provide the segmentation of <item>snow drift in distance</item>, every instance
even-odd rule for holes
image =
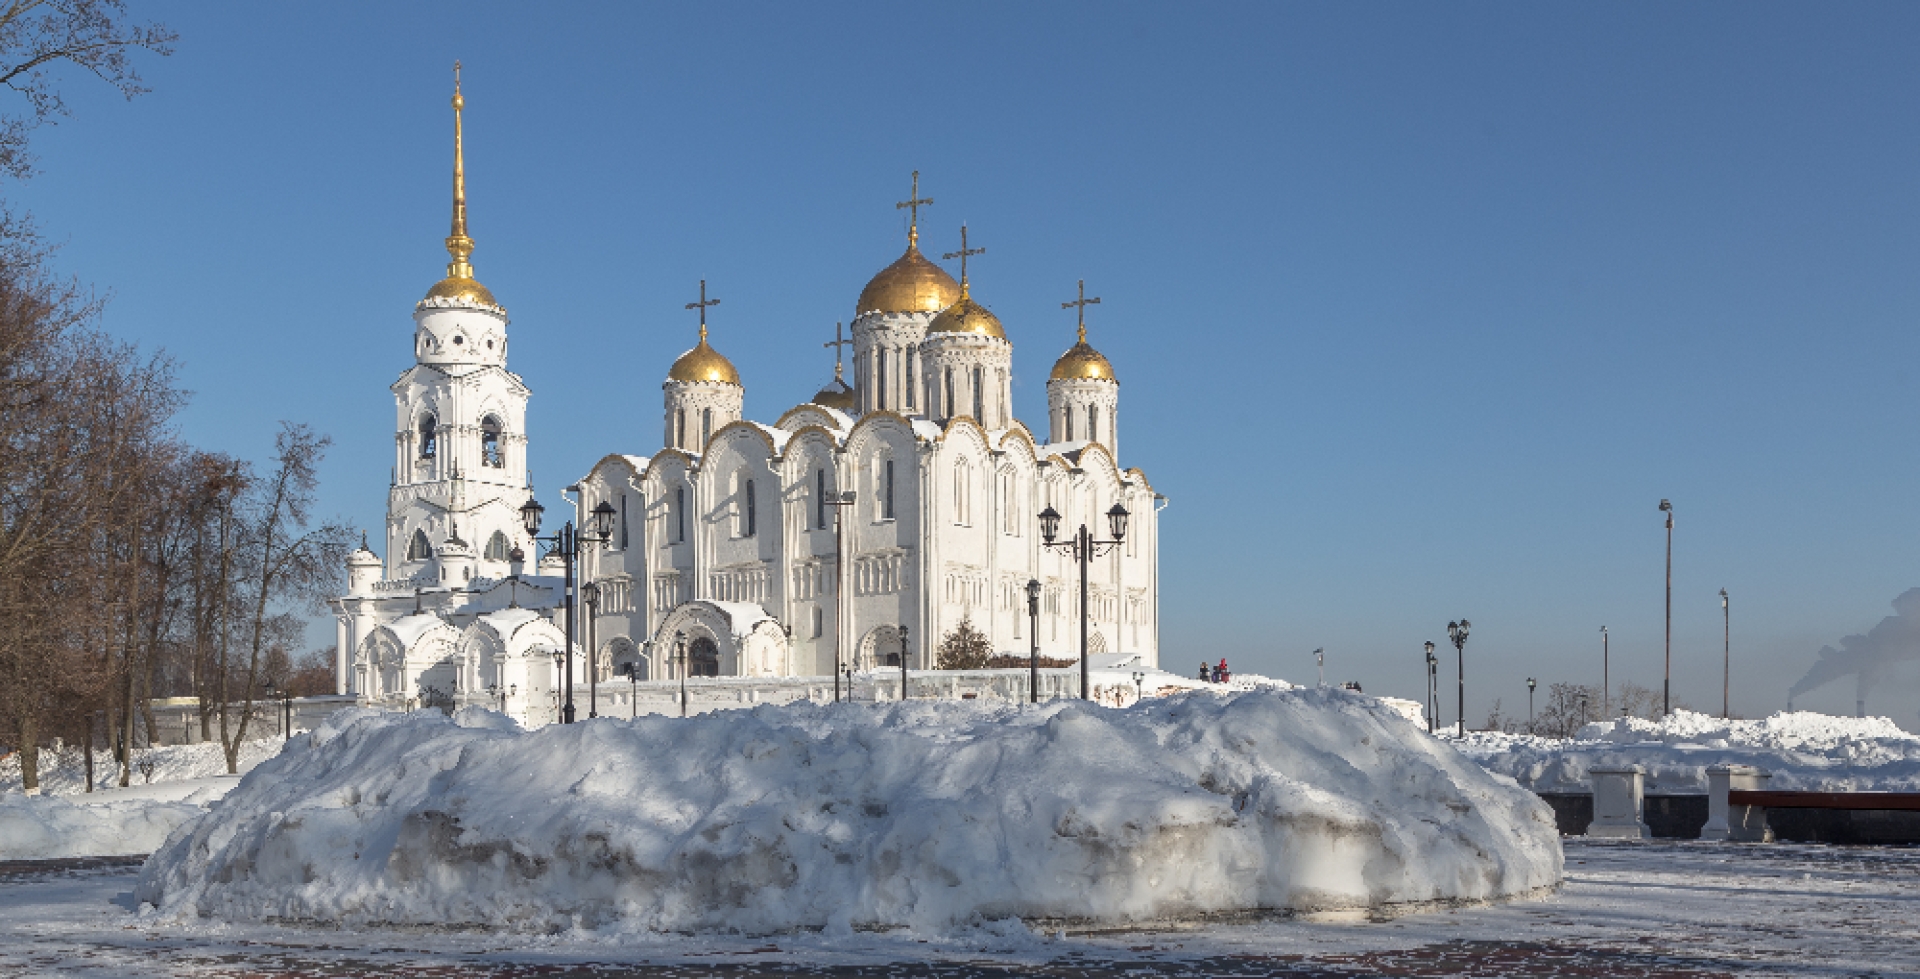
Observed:
[[[1920,739],[1883,717],[1853,718],[1806,712],[1782,712],[1760,720],[1728,720],[1681,709],[1658,721],[1624,718],[1584,725],[1574,739],[1560,740],[1487,732],[1471,732],[1460,750],[1489,768],[1540,792],[1590,792],[1589,769],[1640,764],[1647,771],[1647,790],[1676,793],[1706,793],[1705,768],[1719,764],[1753,765],[1773,774],[1769,789],[1823,791],[1920,791]]]
[[[504,718],[472,707],[455,716],[345,711],[255,770],[210,814],[177,832],[144,868],[136,894],[166,914],[370,924],[463,924],[515,930],[718,930],[758,934],[796,928],[897,927],[931,930],[1007,916],[1119,921],[1232,909],[1333,907],[1519,894],[1560,880],[1563,859],[1550,810],[1529,792],[1484,771],[1373,699],[1328,689],[1182,695],[1117,710],[1066,700],[1031,706],[959,701],[779,706],[682,718],[604,719],[522,733]]]

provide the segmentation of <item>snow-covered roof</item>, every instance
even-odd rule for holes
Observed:
[[[944,429],[936,423],[923,417],[913,417],[911,422],[914,433],[918,438],[929,441],[936,440],[944,434]]]
[[[495,610],[479,616],[477,621],[488,623],[500,636],[509,636],[522,625],[534,620],[544,620],[543,616],[530,609],[516,607]]]
[[[394,621],[387,626],[399,640],[404,648],[410,648],[424,635],[436,627],[448,625],[438,614],[423,611],[410,614]]]
[[[791,433],[773,426],[758,422],[748,422],[753,426],[763,432],[769,437],[773,444],[775,452],[783,450],[786,443],[791,437]]]
[[[749,633],[754,625],[761,621],[774,618],[762,607],[754,603],[720,602],[714,601],[709,603],[723,612],[729,617],[732,632],[735,637],[743,637]]]

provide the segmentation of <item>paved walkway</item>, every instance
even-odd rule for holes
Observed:
[[[1618,844],[1574,840],[1567,843],[1568,880],[1555,894],[1510,903],[1317,916],[1255,916],[1098,932],[1043,935],[1014,923],[928,940],[904,934],[791,935],[772,938],[527,936],[411,931],[350,932],[263,926],[160,926],[138,919],[128,905],[136,868],[128,860],[0,865],[0,976],[332,977],[378,975],[437,977],[886,977],[918,975],[974,979],[1023,977],[1285,976],[1289,977],[1920,976],[1920,850],[1680,843]]]

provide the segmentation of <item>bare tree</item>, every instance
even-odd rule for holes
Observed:
[[[10,0],[0,11],[0,83],[26,99],[26,112],[0,113],[0,173],[22,181],[33,174],[35,161],[29,149],[31,131],[69,114],[55,81],[55,70],[63,65],[75,67],[108,83],[130,99],[147,92],[129,55],[141,49],[163,56],[169,55],[178,36],[162,25],[132,23],[127,20],[125,0]]]

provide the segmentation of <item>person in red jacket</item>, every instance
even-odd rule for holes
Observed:
[[[1222,658],[1218,665],[1216,673],[1216,678],[1218,682],[1226,682],[1230,679],[1230,675],[1226,659]]]

